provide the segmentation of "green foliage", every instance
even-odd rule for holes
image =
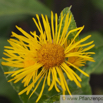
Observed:
[[[1,68],[1,58],[0,61],[0,95],[5,97],[9,98],[9,100],[13,103],[22,103],[18,96],[16,91],[14,90],[10,84],[11,83],[8,83],[6,78],[5,77]],[[1,102],[2,102],[2,101],[1,100]]]
[[[95,47],[98,47],[103,45],[103,38],[102,34],[96,31],[92,31],[94,32],[89,32],[84,34],[80,36],[80,39],[87,36],[87,35],[91,35],[91,37],[87,40],[83,43],[86,43],[90,41],[94,41]]]
[[[93,55],[93,57],[95,61],[96,62],[88,62],[86,66],[86,67],[81,68],[81,69],[85,69],[85,72],[89,74],[90,75],[92,73],[94,73],[94,71],[99,69],[101,69],[99,68],[98,68],[103,60],[103,46],[99,46],[101,47],[96,47],[91,50],[92,51],[96,53],[97,54]],[[87,94],[91,91],[88,90],[89,83],[89,79],[88,78],[83,76],[82,83],[82,88],[84,92],[84,94]],[[102,74],[103,72],[103,68],[101,68],[102,69]],[[87,83],[87,87],[86,85]],[[86,93],[86,92],[87,92],[88,93]]]
[[[7,29],[9,30],[13,23],[17,23],[15,22],[19,21],[23,20],[22,21],[28,18],[29,16],[33,16],[34,15],[35,17],[35,14],[40,14],[38,15],[43,14],[49,15],[47,16],[50,17],[50,10],[44,5],[37,0],[0,0],[0,36],[8,35],[7,34]]]
[[[80,36],[80,38],[82,38],[85,37],[86,35],[92,35],[92,37],[87,40],[87,41],[83,42],[86,43],[93,40],[95,45],[95,49],[91,50],[95,52],[96,51],[96,54],[95,55],[101,54],[103,51],[102,51],[102,46],[103,46],[103,37],[101,33],[95,31],[95,32],[89,32],[89,33],[84,34],[84,35]],[[103,73],[103,61],[102,58],[101,59],[100,61],[96,67],[96,69],[93,72],[94,74],[102,74]],[[99,53],[97,53],[97,49]],[[101,56],[102,57],[102,56]],[[95,63],[94,64],[95,64]]]
[[[4,55],[3,56],[4,46],[8,45],[7,46],[10,44],[7,42],[7,38],[0,38],[0,57],[1,59]]]
[[[41,13],[46,14],[50,17],[50,11],[47,7],[42,4],[37,0],[0,0],[0,16],[4,16],[13,15],[21,14],[24,15],[22,14],[31,15],[35,15],[36,13],[41,14]]]
[[[93,73],[93,74],[97,74],[100,75],[98,74],[103,74],[103,59],[98,66],[96,68]]]
[[[103,64],[102,66],[103,58],[103,46],[99,46],[101,47],[97,47],[91,50],[94,51],[95,51],[97,57],[94,57],[95,60],[96,58],[96,63],[93,65],[95,65],[95,69],[94,69],[93,73],[103,73]],[[97,65],[97,63],[98,63],[98,64]],[[92,66],[92,65],[91,64],[91,66]]]
[[[103,0],[91,0],[94,6],[101,10],[102,12],[103,10]]]

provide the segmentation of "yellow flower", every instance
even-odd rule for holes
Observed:
[[[12,37],[15,37],[8,40],[11,46],[5,46],[4,54],[9,58],[2,58],[6,61],[1,63],[3,64],[2,65],[14,67],[16,67],[19,69],[6,72],[4,73],[7,74],[13,74],[11,75],[12,79],[8,82],[14,81],[14,83],[16,83],[21,80],[21,82],[25,84],[24,85],[25,89],[20,92],[19,91],[19,95],[24,94],[22,93],[26,92],[27,96],[32,89],[33,89],[32,93],[30,94],[30,98],[34,92],[35,92],[42,80],[43,80],[43,82],[40,93],[36,101],[37,102],[38,102],[42,95],[45,85],[46,81],[49,87],[48,91],[52,90],[53,86],[57,90],[55,91],[60,92],[58,85],[61,86],[63,93],[64,96],[66,90],[71,95],[69,88],[63,73],[67,73],[66,74],[69,80],[74,81],[78,87],[81,87],[80,81],[82,81],[80,77],[76,74],[74,70],[75,69],[79,71],[85,75],[85,76],[89,77],[90,76],[78,67],[83,66],[87,62],[85,61],[90,61],[94,62],[93,58],[89,56],[91,56],[91,54],[96,54],[93,52],[85,52],[94,47],[93,41],[83,44],[82,42],[86,41],[87,39],[91,37],[91,35],[88,36],[78,41],[75,40],[82,30],[83,30],[84,26],[71,30],[67,32],[68,27],[69,28],[71,21],[71,16],[69,13],[65,16],[64,16],[62,12],[61,16],[60,24],[57,30],[58,22],[58,17],[56,13],[55,16],[55,24],[53,21],[53,12],[51,12],[51,25],[50,27],[49,21],[47,15],[45,17],[41,15],[44,27],[44,31],[43,29],[38,15],[36,15],[37,20],[33,18],[34,22],[36,25],[40,33],[40,36],[36,35],[36,32],[30,32],[30,35],[21,28],[17,26],[16,27],[24,36],[16,34],[17,33],[12,32]],[[77,33],[74,38],[68,41],[67,39],[70,34],[76,31]],[[63,30],[61,33],[62,22],[64,17],[66,18],[65,19]],[[89,46],[87,47],[83,49],[84,46]],[[71,67],[75,68],[73,70]],[[53,80],[51,82],[50,78],[51,79]]]

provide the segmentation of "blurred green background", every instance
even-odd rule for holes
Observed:
[[[74,16],[74,18],[77,24],[77,27],[84,25],[85,25],[85,27],[80,36],[81,37],[83,37],[89,34],[91,34],[92,35],[91,40],[94,40],[94,42],[96,45],[96,47],[102,46],[103,44],[103,0],[0,0],[0,59],[3,55],[3,50],[4,45],[10,45],[7,43],[7,39],[9,39],[11,34],[11,31],[13,31],[19,34],[21,33],[15,28],[15,25],[17,25],[21,27],[26,31],[29,33],[31,31],[38,30],[33,22],[32,17],[35,17],[35,14],[47,14],[50,20],[50,15],[51,9],[54,13],[58,13],[58,16],[62,10],[64,9],[62,8],[69,7],[71,4],[72,6],[71,10]],[[6,79],[4,76],[2,69],[0,67],[0,103],[21,103],[21,102],[15,91],[11,86],[10,83],[7,83]],[[91,76],[90,80],[90,84],[92,89],[92,93],[95,94],[103,94],[103,80],[102,82],[103,76],[103,62],[101,62],[98,68],[94,72]]]

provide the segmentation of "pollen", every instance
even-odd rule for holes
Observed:
[[[65,57],[64,52],[64,48],[61,46],[57,44],[49,43],[48,44],[44,44],[37,53],[38,62],[39,62],[44,65],[45,68],[47,69],[51,67],[58,66],[63,62],[64,62]]]

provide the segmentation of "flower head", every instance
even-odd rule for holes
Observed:
[[[28,96],[30,90],[34,89],[30,95],[30,98],[34,92],[35,92],[42,80],[43,80],[43,85],[42,85],[40,93],[36,101],[37,102],[38,102],[42,95],[45,85],[46,81],[49,87],[48,91],[52,90],[53,86],[57,90],[55,91],[60,92],[60,88],[56,85],[60,85],[62,89],[63,93],[64,96],[66,90],[71,95],[69,88],[64,75],[63,73],[65,73],[70,80],[75,82],[78,87],[81,87],[80,81],[82,81],[80,77],[78,76],[74,70],[75,69],[79,71],[85,75],[85,76],[89,77],[90,76],[78,67],[83,66],[84,66],[86,62],[86,61],[90,61],[94,62],[93,58],[89,56],[91,56],[91,54],[96,54],[93,52],[86,52],[90,49],[94,47],[93,41],[83,44],[84,40],[85,41],[92,36],[90,35],[78,41],[76,41],[77,36],[79,35],[82,30],[83,30],[84,26],[68,31],[71,21],[71,16],[69,13],[65,16],[65,20],[64,25],[62,32],[61,33],[62,22],[64,17],[62,13],[60,23],[58,28],[57,29],[58,23],[58,17],[56,13],[55,16],[55,23],[53,21],[53,12],[51,12],[51,27],[47,16],[45,16],[41,15],[44,27],[44,31],[43,29],[38,15],[36,15],[37,20],[33,18],[34,22],[36,25],[41,35],[37,36],[35,31],[29,34],[26,32],[21,28],[17,26],[16,27],[24,36],[19,35],[13,32],[11,36],[16,38],[17,39],[12,38],[8,40],[11,46],[5,46],[4,54],[9,58],[2,58],[6,61],[1,63],[3,64],[2,65],[14,67],[16,67],[19,69],[6,72],[4,73],[7,74],[13,74],[11,75],[12,79],[8,81],[14,81],[14,83],[16,83],[21,80],[21,82],[25,84],[24,85],[25,89],[20,92],[19,91],[19,95],[23,94],[25,91]],[[70,40],[68,40],[68,36],[75,31],[77,32],[75,36]],[[85,48],[82,48],[86,46],[89,46]],[[51,82],[50,78],[51,79],[53,80]],[[74,69],[70,68],[73,67]],[[54,27],[55,24],[55,28]]]

